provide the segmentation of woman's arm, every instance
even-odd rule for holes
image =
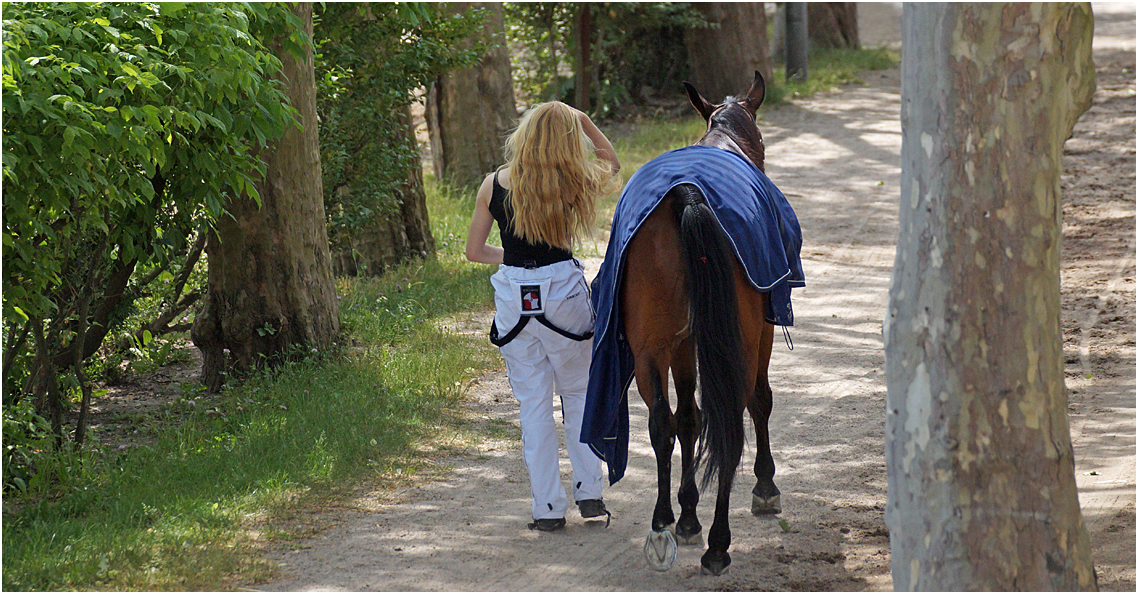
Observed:
[[[594,144],[597,156],[609,162],[613,168],[613,174],[616,174],[620,169],[620,164],[614,148],[611,143],[607,138],[584,112],[573,108],[576,112],[582,124],[584,132]]]
[[[503,260],[503,248],[496,246],[488,245],[487,240],[492,229],[494,219],[489,210],[489,204],[493,189],[493,173],[485,178],[478,191],[474,210],[465,247],[465,254],[468,261],[490,264],[501,264]]]

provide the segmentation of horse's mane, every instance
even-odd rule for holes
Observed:
[[[717,138],[720,134],[728,138],[743,151],[745,157],[752,161],[759,169],[765,172],[765,152],[762,137],[750,112],[732,96],[727,96],[724,101],[722,109],[718,109],[710,118],[708,131],[697,144],[712,146],[733,150],[730,145]]]

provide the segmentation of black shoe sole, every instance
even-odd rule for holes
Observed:
[[[563,529],[566,524],[564,517],[559,519],[546,519],[536,520],[528,525],[529,530],[536,530],[548,532],[551,532]]]

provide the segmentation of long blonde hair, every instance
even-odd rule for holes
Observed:
[[[513,214],[513,234],[530,243],[543,243],[569,250],[582,237],[591,235],[594,229],[596,199],[620,189],[622,182],[609,162],[595,157],[595,147],[584,131],[578,115],[562,102],[553,101],[532,106],[522,117],[517,127],[505,143],[506,167],[510,168],[510,197]]]

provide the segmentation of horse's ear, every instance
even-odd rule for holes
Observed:
[[[692,84],[686,81],[682,81],[688,93],[689,97],[692,104],[706,121],[714,111],[715,107],[702,97]]]
[[[754,80],[745,98],[741,103],[745,103],[750,111],[754,114],[762,103],[765,97],[765,81],[760,72],[756,70]]]

